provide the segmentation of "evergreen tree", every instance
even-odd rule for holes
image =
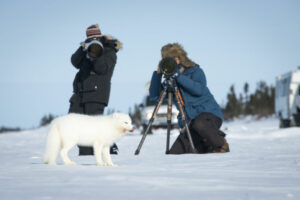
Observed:
[[[244,85],[245,101],[244,100],[243,112],[246,116],[247,115],[251,114],[251,109],[249,105],[249,99],[250,101],[248,93],[249,91],[249,84],[246,82]]]
[[[257,87],[254,94],[249,94],[249,84],[246,82],[244,85],[244,98],[242,94],[239,95],[239,100],[236,95],[234,85],[231,86],[229,94],[227,96],[227,103],[222,111],[223,111],[223,115],[224,119],[229,119],[240,116],[241,114],[250,115],[257,115],[258,117],[262,117],[270,115],[274,113],[275,95],[275,88],[272,86],[269,87],[264,81],[257,82]]]
[[[53,119],[55,118],[54,115],[50,114],[43,116],[40,122],[40,126],[44,126],[50,124]]]
[[[230,92],[227,96],[227,103],[225,107],[224,114],[225,112],[225,118],[231,118],[239,116],[241,113],[241,105],[236,96],[235,91],[234,85],[233,84],[230,88]]]
[[[247,104],[248,99],[249,85],[247,82],[244,84],[244,86],[245,100]]]

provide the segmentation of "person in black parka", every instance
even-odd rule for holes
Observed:
[[[79,70],[75,77],[73,84],[73,94],[70,100],[70,104],[69,113],[77,113],[91,115],[103,114],[104,108],[108,105],[111,86],[111,80],[116,62],[117,58],[116,54],[122,46],[121,42],[106,35],[102,35],[97,23],[87,28],[86,33],[87,38],[71,57],[71,62],[74,67]],[[90,41],[99,41],[102,47],[101,54],[94,57],[89,56],[85,47]],[[93,147],[87,147],[79,146],[79,155],[93,155]],[[115,143],[111,148],[110,152],[113,154],[117,154],[118,148]]]

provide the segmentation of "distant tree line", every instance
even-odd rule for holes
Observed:
[[[40,123],[40,127],[45,126],[51,123],[51,121],[56,117],[52,114],[47,114],[49,115],[45,115],[41,118]],[[22,129],[18,127],[14,128],[8,127],[1,126],[3,127],[0,127],[0,134],[3,133],[13,132],[17,132],[22,131]]]
[[[2,126],[1,128],[0,126],[0,135],[1,133],[12,132],[16,132],[21,131],[21,129],[17,127],[18,128],[14,128],[6,127]]]
[[[249,94],[249,85],[246,81],[243,88],[243,93],[237,95],[235,91],[234,85],[231,86],[228,94],[227,95],[227,101],[226,105],[222,109],[224,119],[226,120],[243,115],[255,115],[258,117],[263,117],[271,115],[274,113],[275,93],[275,89],[272,85],[268,86],[265,81],[261,81],[257,83],[256,91],[253,94]]]
[[[50,124],[51,122],[55,117],[53,114],[47,114],[49,115],[44,115],[40,121],[40,126],[44,126]]]
[[[249,84],[246,82],[243,87],[243,93],[239,94],[236,93],[234,84],[231,86],[227,95],[227,102],[223,107],[222,105],[222,110],[223,116],[225,120],[229,120],[243,115],[254,115],[258,117],[258,118],[268,116],[274,114],[275,90],[274,86],[268,86],[265,81],[261,81],[257,83],[256,89],[253,94],[249,94]],[[140,126],[142,117],[140,108],[138,105],[134,105],[134,108],[129,108],[129,113],[131,117],[134,124],[138,127]]]

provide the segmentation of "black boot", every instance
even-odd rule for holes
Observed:
[[[111,146],[110,150],[110,154],[118,154],[118,148],[116,144],[115,143]]]
[[[88,155],[94,155],[93,148],[93,147],[78,146],[79,148],[79,156]]]
[[[220,147],[214,149],[213,152],[214,153],[225,153],[230,152],[229,145],[224,137],[224,144]]]

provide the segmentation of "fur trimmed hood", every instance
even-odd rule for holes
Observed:
[[[105,38],[106,42],[111,44],[112,42],[114,45],[114,47],[116,50],[117,51],[121,49],[122,49],[123,45],[120,41],[109,35],[104,35],[101,37]]]
[[[180,61],[180,62],[183,66],[189,68],[187,67],[192,67],[196,65],[193,61],[189,59],[186,52],[182,46],[178,43],[170,43],[162,47],[161,52],[162,58],[171,57],[171,58],[178,57]]]

